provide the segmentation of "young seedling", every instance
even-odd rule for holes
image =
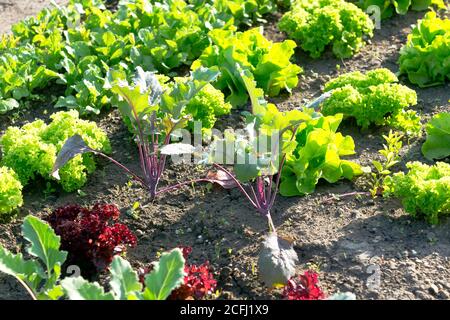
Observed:
[[[119,95],[118,107],[126,124],[134,131],[138,148],[142,176],[135,173],[124,165],[99,151],[89,148],[79,135],[69,138],[58,155],[52,173],[54,177],[58,179],[58,171],[68,161],[78,154],[92,152],[109,160],[130,175],[145,188],[149,191],[151,201],[158,195],[196,182],[206,182],[211,180],[205,179],[198,179],[185,182],[159,190],[158,185],[165,169],[167,156],[190,154],[194,152],[194,148],[191,144],[183,143],[171,143],[171,138],[177,130],[185,127],[191,116],[185,112],[185,107],[189,102],[204,86],[217,78],[220,73],[214,69],[201,68],[192,72],[190,81],[174,83],[170,90],[164,91],[154,73],[145,72],[138,66],[133,83],[129,84],[124,73],[119,71],[110,71],[108,76],[107,87]]]
[[[388,136],[384,135],[383,136],[387,144],[383,144],[383,149],[378,151],[383,157],[384,159],[383,163],[372,159],[372,163],[376,170],[376,172],[371,172],[371,186],[370,190],[372,197],[375,197],[382,194],[383,184],[385,178],[391,174],[391,168],[399,162],[400,158],[399,153],[402,147],[402,141],[403,135],[397,132],[393,133],[391,129]]]

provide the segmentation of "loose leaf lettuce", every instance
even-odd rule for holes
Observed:
[[[388,177],[384,181],[384,196],[391,196],[400,198],[404,207],[406,212],[410,213],[413,217],[424,218],[430,223],[435,224],[439,223],[439,218],[448,216],[450,213],[450,164],[442,162],[437,162],[433,167],[419,162],[408,162],[406,166],[410,170],[406,173],[400,172]]]
[[[12,169],[5,167],[0,167],[0,221],[3,219],[4,215],[8,215],[15,209],[22,206],[23,202],[22,191],[23,187],[18,178],[16,173]]]
[[[262,34],[262,29],[258,28],[254,28],[244,32],[235,32],[217,29],[210,32],[210,37],[213,44],[205,49],[199,59],[193,62],[191,69],[195,70],[201,67],[207,67],[218,66],[222,74],[214,85],[217,89],[221,90],[227,94],[227,101],[234,106],[241,106],[246,104],[248,100],[248,96],[247,91],[240,74],[241,69],[250,71],[257,83],[258,87],[262,88],[267,95],[274,96],[278,95],[282,89],[289,91],[297,85],[298,81],[297,75],[303,70],[300,67],[290,62],[290,59],[294,53],[295,44],[292,40],[287,40],[281,43],[274,43],[265,38]]]
[[[359,5],[365,10],[372,6],[377,6],[380,8],[381,18],[384,19],[391,17],[394,13],[394,10],[398,14],[405,15],[410,9],[416,11],[422,11],[434,6],[440,9],[445,9],[446,7],[444,0],[359,0]]]
[[[68,138],[75,135],[80,135],[90,148],[109,153],[111,149],[108,137],[95,123],[80,119],[77,111],[73,110],[68,112],[59,112],[51,115],[52,122],[47,126],[42,120],[37,120],[22,127],[9,127],[1,138],[0,143],[3,150],[2,163],[15,171],[24,186],[38,176],[49,179],[56,160],[56,156]],[[79,155],[71,160],[59,171],[61,184],[66,191],[74,191],[84,185],[87,180],[87,174],[95,171],[95,162],[91,154]]]
[[[334,115],[340,113],[347,117],[355,118],[358,125],[365,129],[371,124],[380,125],[389,125],[414,136],[420,135],[421,131],[420,118],[415,111],[409,110],[405,110],[417,103],[417,95],[415,91],[398,83],[397,77],[387,69],[382,68],[372,70],[364,74],[358,71],[348,73],[341,75],[325,84],[325,92],[330,92],[330,97],[323,102],[321,111],[325,115]]]
[[[342,160],[341,156],[353,155],[355,152],[353,139],[349,136],[344,137],[341,133],[337,132],[338,127],[342,119],[342,114],[338,114],[334,116],[329,116],[311,120],[304,125],[300,127],[296,136],[297,147],[293,153],[287,157],[285,167],[282,173],[282,180],[280,186],[280,191],[281,195],[286,196],[305,195],[313,192],[318,181],[322,178],[331,183],[333,183],[343,178],[350,179],[363,173],[361,166],[354,162],[347,160]]]
[[[428,12],[423,19],[419,20],[408,37],[406,44],[401,48],[399,61],[400,69],[400,74],[405,74],[411,83],[419,85],[421,87],[428,87],[442,84],[450,79],[450,65],[449,61],[450,43],[450,18],[439,19],[434,12]]]
[[[450,113],[440,113],[433,117],[430,121],[426,126],[427,138],[425,142],[422,147],[422,152],[427,159],[441,159],[450,156]]]
[[[290,38],[297,41],[303,50],[307,51],[313,58],[319,58],[327,46],[332,46],[333,53],[339,58],[348,58],[358,51],[364,46],[366,38],[373,35],[374,26],[369,16],[356,6],[343,0],[319,0],[315,1],[305,0],[295,0],[292,5],[291,10],[284,14],[278,24],[279,29],[287,33]]]

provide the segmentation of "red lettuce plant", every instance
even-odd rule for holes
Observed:
[[[46,219],[55,231],[55,233],[61,237],[61,249],[69,252],[69,263],[75,264],[85,271],[95,269],[99,271],[105,269],[112,261],[114,255],[125,252],[128,246],[136,246],[136,238],[126,226],[115,222],[121,214],[115,205],[101,204],[96,204],[92,209],[84,208],[78,205],[67,205],[59,208],[52,212]]]
[[[318,275],[316,272],[308,270],[304,274],[297,277],[292,277],[284,288],[282,294],[285,299],[290,300],[320,300],[326,298],[322,290],[318,285]]]

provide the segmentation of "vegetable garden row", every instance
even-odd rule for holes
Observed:
[[[21,221],[21,236],[26,242],[26,250],[13,250],[0,242],[0,271],[15,277],[32,299],[97,299],[124,300],[205,299],[220,298],[220,286],[208,261],[198,264],[188,262],[192,247],[166,248],[157,261],[137,270],[127,259],[127,253],[135,249],[139,237],[124,222],[119,208],[112,203],[67,204],[42,215],[23,215],[22,206],[31,187],[45,185],[43,203],[48,192],[80,193],[98,167],[110,162],[136,186],[143,189],[151,206],[181,190],[207,185],[209,192],[236,192],[268,224],[254,270],[263,286],[277,289],[281,298],[293,300],[318,299],[355,299],[352,292],[325,294],[318,284],[318,273],[312,269],[298,275],[299,258],[293,241],[278,233],[272,216],[279,196],[301,198],[314,193],[320,183],[362,182],[357,191],[336,196],[397,199],[413,218],[437,225],[450,215],[450,111],[436,114],[427,122],[415,108],[421,102],[414,89],[448,85],[450,78],[450,23],[447,4],[442,0],[416,1],[364,0],[352,2],[341,0],[126,0],[104,2],[100,0],[71,0],[66,7],[55,6],[12,26],[12,33],[0,37],[0,117],[11,117],[28,112],[39,104],[49,103],[53,107],[48,121],[36,119],[20,126],[9,126],[0,136],[0,222],[5,225]],[[363,49],[377,31],[376,25],[395,15],[406,15],[411,10],[430,10],[416,23],[400,51],[397,74],[385,68],[343,73],[327,81],[314,99],[285,110],[270,102],[287,96],[298,87],[304,67],[293,62],[297,51],[317,60],[330,53],[339,59],[350,59]],[[116,159],[109,134],[98,125],[99,116],[117,109],[139,162],[139,168]],[[366,166],[357,161],[354,140],[339,129],[343,120],[363,132],[376,128],[386,128],[379,157]],[[399,168],[402,147],[423,138],[421,152],[426,162],[408,161],[404,171]],[[281,17],[275,25],[288,39],[278,42],[267,39],[263,27],[271,17]],[[168,171],[180,168],[180,164],[199,169],[200,174],[181,173],[184,180],[168,185]],[[238,114],[239,122],[233,122],[221,133],[217,124]],[[74,267],[79,272],[74,276],[64,276]],[[136,198],[131,213],[139,209],[140,204]],[[49,92],[58,97],[49,102]]]

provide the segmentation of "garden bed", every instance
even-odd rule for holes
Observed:
[[[295,248],[300,260],[298,272],[311,267],[320,269],[320,282],[325,292],[352,291],[360,299],[450,299],[450,221],[443,220],[436,226],[412,219],[397,200],[365,197],[346,197],[338,201],[331,196],[357,191],[354,183],[347,181],[329,184],[322,181],[312,195],[288,198],[278,197],[272,215],[278,232],[295,240]],[[39,182],[24,190],[24,204],[17,219],[11,223],[0,225],[0,244],[15,252],[23,245],[20,229],[22,219],[29,213],[39,217],[68,202],[89,206],[97,202],[115,203],[122,211],[121,219],[138,237],[137,247],[129,250],[126,257],[134,267],[141,267],[155,260],[158,253],[179,245],[192,247],[191,261],[201,262],[209,260],[215,272],[222,299],[280,299],[280,291],[266,291],[254,271],[260,244],[267,230],[266,220],[258,215],[244,200],[237,190],[212,189],[201,184],[166,194],[150,203],[147,192],[135,184],[130,184],[125,176],[112,164],[101,160],[99,169],[89,177],[88,182],[79,193],[65,193],[60,190],[49,194],[43,192],[46,187],[45,182]],[[404,44],[413,24],[425,14],[409,11],[406,16],[399,16],[383,21],[371,42],[351,59],[338,60],[329,52],[319,59],[314,60],[297,50],[295,61],[305,70],[291,96],[284,95],[271,100],[282,110],[289,110],[319,95],[325,82],[342,73],[357,70],[363,71],[384,67],[396,72],[400,46]],[[111,141],[114,158],[138,171],[139,163],[135,145],[117,110],[110,110],[92,118],[107,132]],[[354,160],[366,167],[372,159],[378,159],[386,129],[372,128],[362,133],[350,119],[341,125],[340,130],[343,134],[352,136],[356,144]],[[412,88],[417,91],[419,102],[413,109],[422,114],[424,123],[437,113],[450,110],[450,83],[440,86],[424,89],[408,84]],[[33,108],[8,115],[0,115],[0,136],[9,125],[20,125],[36,119],[46,119],[54,111],[51,104],[45,101],[36,104]],[[8,0],[0,6],[0,33],[6,31],[12,23],[38,11],[46,1],[39,1],[25,10],[19,10]],[[170,165],[163,178],[163,186],[204,174],[203,168]],[[1,274],[0,279],[0,299],[27,299],[27,294],[13,278]],[[420,153],[423,137],[402,148],[402,160],[396,170],[404,170],[406,161],[427,161]],[[281,16],[275,15],[264,27],[266,36],[271,40],[283,41],[286,36],[277,30],[275,23]],[[232,115],[223,117],[217,125],[219,129],[239,126],[242,117],[235,110]],[[135,217],[128,213],[137,200],[140,205]],[[367,282],[379,276],[380,286],[368,287]]]

